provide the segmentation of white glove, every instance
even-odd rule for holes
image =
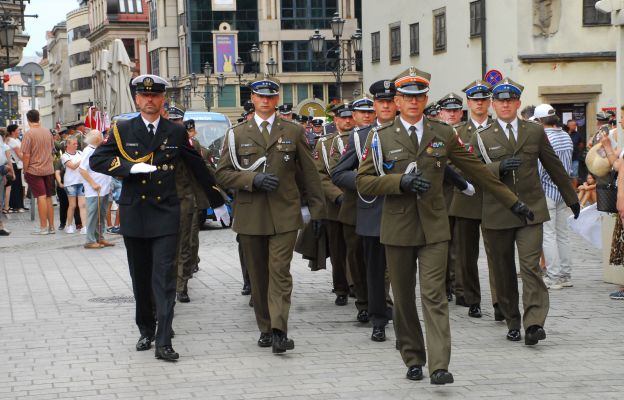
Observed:
[[[156,166],[144,163],[137,163],[131,167],[130,173],[133,174],[145,173],[149,173],[153,172],[157,170]]]
[[[222,222],[225,226],[229,226],[231,221],[229,213],[226,205],[225,204],[221,206],[213,209],[217,222]]]
[[[476,192],[474,186],[469,182],[467,182],[468,187],[461,192],[469,196],[473,196]]]
[[[311,219],[311,215],[308,207],[306,206],[302,206],[301,209],[302,217],[305,224],[309,223],[309,222]]]

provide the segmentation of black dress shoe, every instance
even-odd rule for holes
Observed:
[[[400,343],[398,339],[396,339],[395,342],[395,349],[400,351]]]
[[[173,339],[175,336],[175,332],[172,328],[170,337]]]
[[[465,302],[465,298],[462,296],[456,296],[455,303],[457,305],[466,307],[470,306]]]
[[[355,298],[356,298],[355,294],[352,288],[350,288],[349,291],[348,297]]]
[[[431,374],[430,381],[431,384],[441,385],[453,383],[454,379],[452,374],[446,370],[440,369],[438,369]]]
[[[481,309],[479,304],[475,304],[470,306],[468,314],[470,317],[477,318],[481,318],[482,316],[482,314]]]
[[[187,292],[181,292],[177,293],[177,301],[183,303],[189,303],[190,301],[190,299]]]
[[[447,292],[447,298],[448,302],[452,302],[453,298],[453,293],[451,292]]]
[[[292,339],[288,339],[286,334],[274,328],[272,336],[272,353],[282,353],[288,350],[293,350],[295,346],[294,347],[294,342]]]
[[[526,329],[525,336],[525,345],[533,345],[537,344],[541,340],[545,340],[546,336],[545,330],[539,325],[533,325]]]
[[[421,380],[423,379],[422,366],[415,365],[417,366],[412,366],[408,368],[408,370],[406,374],[407,379],[414,380]]]
[[[363,323],[368,323],[369,321],[369,315],[367,310],[360,310],[357,315],[357,318],[358,322]]]
[[[522,337],[519,329],[512,329],[510,330],[509,330],[507,335],[506,336],[507,340],[512,341],[520,341]]]
[[[382,342],[386,340],[385,330],[385,327],[378,327],[374,326],[373,329],[371,337],[371,341]]]
[[[249,303],[248,302],[249,307],[253,307],[254,306],[253,299],[254,298],[250,298]]]
[[[347,305],[348,301],[348,297],[345,295],[337,295],[336,299],[335,300],[335,305],[339,306],[343,306]]]
[[[257,342],[259,347],[271,347],[273,342],[273,337],[272,333],[261,333],[260,337]]]
[[[495,321],[499,321],[498,322],[506,320],[505,319],[505,318],[498,304],[498,303],[493,305],[494,309],[494,317]]]
[[[245,283],[241,291],[241,295],[250,295],[251,293],[251,287],[249,283]]]
[[[154,337],[152,336],[146,336],[142,335],[138,341],[136,345],[136,350],[139,351],[145,351],[150,349],[151,347],[151,343],[154,339]]]
[[[167,361],[174,361],[178,359],[179,358],[179,354],[173,350],[173,349],[171,345],[166,345],[164,346],[157,346],[155,352],[155,358],[160,359]]]

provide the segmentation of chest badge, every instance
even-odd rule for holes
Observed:
[[[284,162],[288,162],[291,158],[289,154],[285,154],[283,158]]]
[[[428,154],[432,154],[433,152],[433,148],[431,147],[427,147],[426,149],[426,153]]]

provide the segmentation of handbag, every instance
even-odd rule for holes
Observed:
[[[611,213],[617,213],[618,211],[616,206],[617,202],[617,187],[616,183],[617,179],[617,172],[611,171],[609,175],[609,182],[605,184],[605,183],[596,185],[597,203],[597,210],[599,211]]]

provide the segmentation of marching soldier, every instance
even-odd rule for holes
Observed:
[[[332,181],[345,192],[339,214],[339,218],[343,225],[343,230],[347,251],[347,264],[353,285],[353,289],[356,299],[355,304],[358,311],[357,320],[361,323],[368,323],[370,319],[368,309],[368,293],[362,237],[356,233],[357,219],[357,203],[358,195],[354,185],[350,185],[342,179],[337,179],[332,170]],[[366,97],[353,101],[351,106],[353,110],[353,117],[355,128],[349,134],[349,143],[357,131],[363,130],[363,138],[367,135],[375,118],[375,114],[373,106],[373,101]],[[348,142],[342,153],[344,157],[349,149]],[[354,151],[357,146],[351,145]]]
[[[345,148],[346,141],[349,133],[353,128],[352,111],[348,103],[334,107],[334,119],[337,129],[335,133],[324,136],[318,141],[313,154],[321,180],[325,197],[327,209],[327,216],[325,224],[332,267],[333,288],[336,295],[335,304],[339,306],[344,306],[348,303],[349,286],[347,278],[346,246],[343,231],[343,226],[338,217],[343,198],[343,191],[332,182],[331,173]]]
[[[388,307],[385,275],[386,269],[385,250],[379,239],[383,196],[364,196],[358,194],[357,199],[356,225],[355,232],[361,239],[366,273],[366,281],[368,305],[368,312],[373,325],[371,340],[381,342],[386,340],[385,328],[392,315],[392,309]],[[332,179],[337,185],[348,189],[357,193],[356,182],[357,170],[361,162],[365,143],[372,126],[357,129],[350,135],[346,153],[342,156],[334,169]],[[392,122],[396,115],[396,106],[393,99],[396,93],[394,82],[389,80],[382,80],[373,83],[369,89],[374,98],[373,107],[378,110],[376,127]]]
[[[492,194],[485,192],[483,196],[483,210],[482,217],[483,235],[489,246],[496,289],[499,296],[498,303],[507,323],[508,329],[507,339],[511,341],[521,341],[521,316],[518,304],[518,284],[515,263],[515,247],[517,245],[523,289],[523,308],[522,323],[525,328],[525,345],[533,345],[546,338],[544,326],[549,307],[548,291],[544,283],[539,265],[543,236],[542,223],[550,219],[538,172],[538,159],[559,189],[566,203],[577,218],[580,211],[578,200],[564,167],[549,143],[542,126],[536,123],[519,120],[517,114],[521,104],[520,99],[523,87],[509,79],[504,79],[492,88],[493,104],[498,120],[474,134],[471,142],[477,153],[485,162],[489,171],[511,190],[534,211],[534,218],[525,218],[511,212],[493,198]]]
[[[284,103],[278,107],[279,116],[283,119],[289,120],[293,120],[293,115],[292,108],[293,110],[293,105],[289,103]]]
[[[397,95],[395,101],[401,113],[392,124],[386,126],[369,136],[357,177],[357,187],[363,195],[385,195],[381,221],[381,242],[386,246],[386,259],[395,300],[394,320],[402,358],[408,367],[407,378],[413,380],[423,379],[422,368],[428,355],[431,384],[446,384],[455,381],[448,369],[451,348],[448,303],[445,298],[446,263],[450,233],[442,186],[447,159],[483,188],[492,191],[504,207],[511,208],[523,216],[531,212],[517,197],[487,171],[479,161],[461,146],[452,128],[422,116],[427,100],[430,75],[412,67],[396,80]],[[417,262],[419,270],[421,297],[427,335],[427,354],[416,308],[415,293]]]
[[[453,292],[456,296],[456,304],[465,306],[463,294],[463,289],[461,286],[461,279],[457,280],[455,264],[456,260],[456,255],[454,251],[454,231],[455,217],[449,214],[449,222],[451,235],[451,239],[449,243],[449,250],[447,264],[447,298],[449,302],[452,301]],[[442,121],[455,128],[461,121],[463,114],[463,102],[462,97],[453,93],[449,93],[437,102],[439,111],[438,120]],[[450,207],[453,196],[454,188],[453,184],[448,180],[444,182],[444,193],[445,203],[448,211]]]
[[[228,219],[227,211],[222,197],[213,187],[215,183],[200,156],[190,147],[184,128],[159,116],[163,107],[165,87],[169,84],[163,79],[154,75],[142,75],[131,81],[136,87],[136,101],[141,114],[133,119],[120,122],[114,126],[106,141],[95,150],[90,159],[90,166],[95,171],[113,176],[122,176],[124,180],[119,206],[124,217],[121,229],[126,249],[136,306],[136,320],[141,336],[136,346],[137,351],[148,350],[154,337],[157,322],[155,357],[169,361],[180,358],[171,345],[173,311],[176,293],[175,262],[177,237],[180,217],[179,200],[176,193],[176,170],[184,162],[202,187],[218,215]],[[153,313],[155,301],[156,319]]]
[[[271,347],[274,354],[294,349],[294,341],[287,336],[292,282],[290,266],[298,231],[303,225],[300,207],[300,194],[295,181],[296,164],[299,165],[315,233],[320,234],[321,221],[325,216],[325,204],[320,180],[309,149],[306,144],[303,130],[292,122],[276,118],[275,108],[279,99],[279,85],[271,80],[263,79],[252,83],[250,87],[252,91],[251,99],[255,107],[255,115],[250,121],[235,126],[228,132],[223,151],[217,167],[217,180],[223,187],[236,189],[234,231],[238,233],[251,281],[253,303],[258,327],[261,333],[258,343],[260,347]]]
[[[431,119],[438,119],[439,115],[439,111],[440,111],[437,103],[435,102],[431,102],[425,107],[424,111],[424,115]]]
[[[457,190],[454,191],[449,214],[455,218],[455,231],[453,237],[458,240],[452,240],[450,245],[454,247],[453,251],[455,255],[455,272],[456,286],[463,288],[463,299],[456,293],[456,302],[469,306],[468,316],[476,318],[481,318],[481,296],[478,269],[480,228],[482,209],[482,191],[476,186],[476,195],[468,196]],[[488,125],[492,122],[489,118],[488,113],[491,102],[490,84],[478,79],[466,86],[463,90],[466,94],[468,107],[470,111],[470,119],[457,128],[458,135],[467,151],[474,154],[474,148],[471,144],[472,137],[476,131]],[[499,321],[504,319],[500,313],[496,299],[496,292],[493,277],[493,269],[489,268],[490,284],[495,314],[495,320]],[[490,251],[487,242],[485,242],[486,252]]]
[[[184,303],[191,302],[188,293],[188,282],[195,270],[198,270],[199,258],[198,254],[199,248],[199,210],[203,210],[211,206],[194,177],[182,163],[176,171],[176,184],[178,197],[180,201],[180,226],[178,238],[177,261],[177,301]],[[202,147],[195,137],[195,125],[193,120],[189,120],[185,125],[187,132],[189,144],[205,160]],[[169,113],[170,119],[177,114],[170,109]],[[210,173],[214,175],[214,170],[206,163]],[[178,120],[182,122],[183,115]]]

